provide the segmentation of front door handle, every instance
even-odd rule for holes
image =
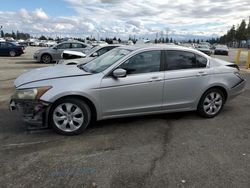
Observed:
[[[152,77],[149,81],[149,82],[153,82],[162,81],[164,79],[161,77]]]
[[[197,73],[197,76],[205,76],[209,74],[204,71],[201,71]]]

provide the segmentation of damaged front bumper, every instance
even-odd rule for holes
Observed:
[[[22,111],[23,117],[24,122],[27,123],[27,128],[31,129],[42,128],[47,128],[48,126],[48,115],[50,107],[50,103],[45,102],[40,100],[31,100],[15,99],[11,99],[10,102],[9,107],[11,111],[15,110],[19,110]]]

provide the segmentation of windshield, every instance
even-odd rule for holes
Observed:
[[[94,73],[98,73],[103,71],[112,65],[125,56],[131,52],[132,51],[125,49],[118,48],[114,49],[93,60],[88,63],[83,65],[79,65],[79,67],[87,72]]]

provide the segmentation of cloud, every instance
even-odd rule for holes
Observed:
[[[37,9],[35,9],[35,11],[33,13],[36,18],[43,20],[47,20],[49,17],[47,15],[43,10],[44,9],[39,8]]]
[[[31,17],[27,10],[23,8],[21,9],[20,10],[20,16],[25,19],[30,19]]]
[[[97,35],[99,33],[102,37],[108,36],[112,37],[117,36],[128,38],[129,35],[135,35],[139,37],[151,37],[153,38],[161,33],[165,36],[173,37],[198,36],[218,36],[224,34],[233,24],[237,25],[243,19],[248,19],[249,14],[250,0],[205,0],[201,1],[191,0],[177,0],[173,1],[167,0],[160,0],[156,1],[148,0],[64,0],[66,5],[75,11],[75,14],[71,16],[49,16],[45,10],[38,8],[32,11],[28,11],[25,9],[21,9],[17,12],[0,11],[0,23],[6,23],[5,28],[29,32],[36,34],[55,35],[65,35],[78,36]]]

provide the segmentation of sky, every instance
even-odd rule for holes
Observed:
[[[38,1],[32,0],[12,0],[10,1],[2,1],[0,8],[0,26],[2,26],[4,32],[9,32],[14,31],[27,32],[34,36],[38,36],[42,35],[54,37],[85,37],[89,36],[98,37],[119,37],[126,40],[129,36],[140,38],[148,38],[153,39],[156,37],[172,37],[178,39],[207,38],[222,36],[233,24],[237,26],[242,19],[246,19],[247,23],[250,15],[250,0],[161,0],[154,1],[150,0],[42,0]]]

